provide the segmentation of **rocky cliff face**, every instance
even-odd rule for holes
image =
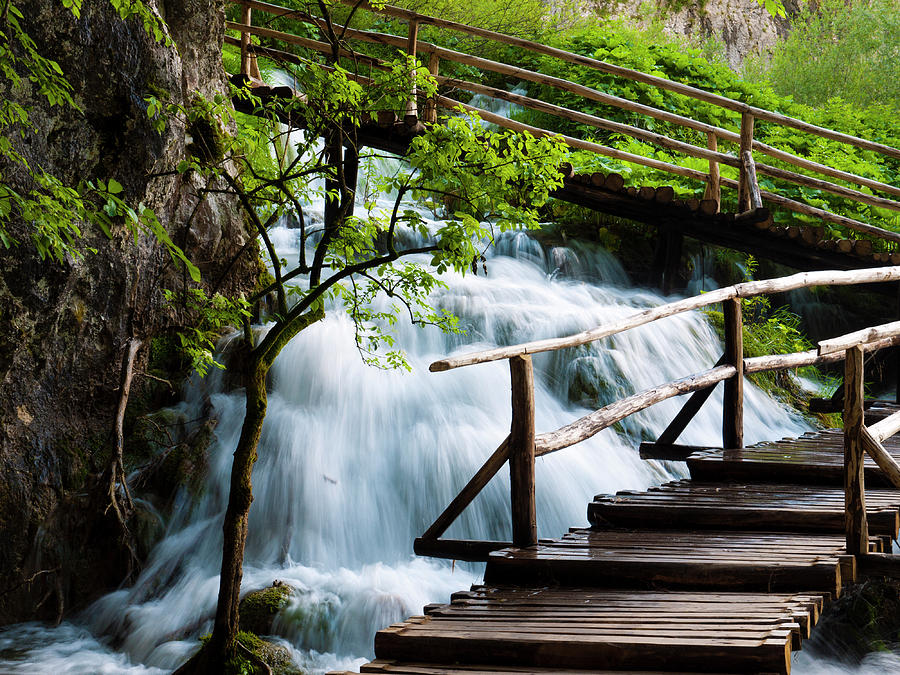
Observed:
[[[161,287],[173,286],[182,273],[155,241],[143,238],[136,243],[126,232],[116,232],[111,240],[99,233],[87,232],[84,244],[98,250],[62,264],[40,260],[27,243],[27,223],[13,226],[23,244],[0,253],[0,581],[0,624],[30,618],[55,618],[121,581],[127,566],[118,543],[119,533],[106,509],[98,475],[106,468],[114,442],[113,427],[122,363],[128,342],[134,337],[143,340],[139,371],[151,339],[179,319],[162,310]],[[26,0],[16,3],[25,15],[24,26],[45,56],[59,61],[83,112],[49,106],[31,92],[11,92],[33,106],[32,119],[39,129],[21,142],[20,149],[30,162],[74,184],[80,178],[115,178],[124,186],[129,202],[151,206],[174,239],[211,279],[247,241],[247,232],[235,204],[221,197],[198,204],[195,179],[163,174],[185,156],[186,131],[174,124],[160,135],[149,125],[144,98],[148,93],[187,105],[198,91],[208,97],[227,90],[220,60],[225,17],[219,0],[170,0],[153,8],[166,19],[176,46],[156,44],[137,21],[121,21],[107,0],[86,0],[77,20],[55,0]],[[245,256],[224,288],[225,292],[253,286],[258,263]],[[136,377],[135,387],[142,392],[142,377]]]
[[[727,62],[733,68],[738,69],[746,57],[770,53],[778,39],[783,39],[790,30],[790,18],[800,9],[800,0],[784,0],[787,18],[772,17],[756,0],[671,0],[652,4],[641,0],[602,0],[593,4],[594,11],[600,15],[623,18],[638,25],[646,24],[654,20],[662,21],[666,31],[673,35],[715,39],[723,45]]]

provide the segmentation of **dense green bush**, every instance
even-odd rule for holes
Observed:
[[[638,31],[624,29],[616,24],[597,24],[554,36],[553,45],[563,49],[677,81],[822,126],[896,147],[900,146],[900,121],[892,105],[871,106],[865,109],[835,98],[814,109],[776,93],[769,84],[746,81],[725,65],[709,61],[700,50],[674,42],[649,41]],[[605,92],[738,132],[740,124],[739,114],[703,102],[601,72],[510,48],[504,60],[580,83]],[[843,170],[891,184],[900,184],[900,161],[781,126],[758,122],[754,137],[779,148]],[[529,84],[528,93],[534,98],[632,125],[705,147],[705,138],[697,132],[584,99],[550,87]],[[625,136],[526,110],[517,116],[524,121],[641,155],[707,171],[707,161],[682,157]],[[800,201],[889,229],[900,230],[897,212],[862,205],[825,193],[760,176],[761,187]],[[671,184],[683,195],[702,194],[702,184],[635,165],[584,154],[579,157],[585,169],[614,170],[645,184]],[[810,222],[820,224],[819,219],[778,211],[775,219],[785,224]],[[722,176],[737,178],[736,170],[722,166]],[[720,151],[736,152],[737,148],[720,140]],[[728,206],[734,201],[734,192],[722,192]],[[766,158],[764,162],[794,170],[791,166]]]
[[[886,105],[900,110],[900,8],[896,0],[823,0],[817,3],[809,3],[793,21],[791,35],[776,47],[768,72],[763,73],[772,83],[777,92],[811,106],[825,106],[831,98],[839,98],[858,107],[867,108],[871,105]]]

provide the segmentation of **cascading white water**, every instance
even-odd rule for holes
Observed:
[[[572,333],[665,301],[658,295],[628,286],[624,272],[610,255],[593,247],[543,249],[526,234],[508,234],[492,249],[486,275],[448,275],[434,302],[458,315],[467,333],[451,337],[431,328],[400,327],[398,341],[408,353],[412,375],[366,367],[355,350],[352,323],[337,309],[290,343],[276,361],[257,464],[243,590],[260,589],[279,579],[298,589],[289,607],[276,619],[275,630],[298,664],[315,672],[354,667],[371,656],[375,631],[478,581],[480,568],[414,558],[411,545],[509,431],[509,373],[504,361],[430,375],[428,363],[449,353]],[[197,647],[197,637],[211,630],[221,552],[221,519],[227,497],[228,473],[244,413],[241,392],[224,392],[216,374],[190,385],[183,404],[189,419],[196,417],[204,396],[209,395],[218,424],[205,491],[197,503],[183,496],[135,586],[107,595],[78,618],[55,629],[28,623],[0,632],[0,673],[158,673],[173,669]],[[538,430],[551,430],[622,395],[705,369],[718,359],[722,347],[703,314],[679,315],[593,345],[534,357]],[[586,525],[586,505],[595,493],[642,488],[684,474],[683,465],[640,461],[636,442],[660,434],[682,403],[672,399],[628,419],[619,433],[609,429],[580,445],[537,461],[538,522],[541,536],[559,535],[572,525]],[[509,536],[508,481],[501,474],[450,529],[448,536],[504,539]],[[746,441],[796,435],[809,428],[802,419],[748,384],[746,388]],[[720,442],[720,393],[705,406],[680,440],[693,444]],[[283,256],[297,255],[296,230],[281,229],[273,233]]]

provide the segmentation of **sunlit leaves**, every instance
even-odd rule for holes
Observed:
[[[164,289],[166,300],[173,309],[179,311],[187,310],[196,318],[196,322],[178,333],[180,346],[184,354],[190,359],[195,370],[203,377],[211,367],[222,369],[226,367],[214,358],[215,344],[227,327],[241,325],[246,318],[250,316],[249,305],[243,297],[228,298],[218,293],[208,296],[201,288],[189,288],[180,293]]]

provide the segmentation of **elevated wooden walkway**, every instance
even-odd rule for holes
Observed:
[[[692,198],[678,204],[670,186],[625,185],[620,173],[571,175],[553,196],[601,212],[659,227],[661,236],[660,251],[679,249],[682,235],[746,252],[799,269],[856,269],[881,264],[900,264],[900,234],[878,226],[874,213],[900,210],[900,186],[884,183],[872,176],[861,176],[764,142],[755,126],[783,127],[810,135],[811,146],[824,139],[885,158],[900,159],[900,150],[868,139],[851,136],[682,83],[535,42],[389,5],[374,5],[356,0],[340,0],[351,7],[347,26],[320,15],[259,0],[229,0],[240,7],[241,21],[227,21],[226,43],[241,47],[240,83],[248,85],[263,101],[283,98],[305,101],[303,94],[285,86],[271,87],[262,81],[256,58],[265,57],[277,63],[332,69],[339,64],[348,77],[367,86],[373,83],[373,71],[393,69],[384,59],[386,48],[406,54],[411,72],[399,80],[400,109],[362,110],[350,128],[335,129],[355,157],[364,145],[403,154],[412,138],[445,115],[468,111],[497,126],[539,137],[553,135],[584,157],[598,156],[691,180],[698,186]],[[468,39],[522,51],[652,88],[660,99],[673,92],[708,105],[715,114],[696,112],[697,119],[620,97],[568,80],[420,40],[419,27],[444,30],[447,44],[462,45]],[[472,105],[471,95],[501,101],[556,119],[548,128],[530,125]],[[498,79],[551,88],[574,98],[573,109],[485,84]],[[602,144],[612,133],[626,136],[666,152],[658,157],[640,155]],[[868,223],[842,214],[840,206],[828,206],[835,197],[866,209]],[[416,74],[427,70],[438,90],[426,96],[416,88]],[[373,17],[384,25],[406,25],[405,36],[371,31]],[[582,110],[595,110],[626,112],[629,124]],[[554,133],[560,122],[584,130],[579,137]],[[272,28],[292,25],[303,25],[302,36]],[[360,29],[352,25],[354,17],[370,13]],[[286,121],[296,126],[303,115],[293,114]],[[770,211],[780,213],[778,226],[772,223]],[[239,97],[235,106],[254,106]],[[253,11],[264,15],[254,26]],[[653,129],[670,129],[667,136]],[[708,170],[697,169],[699,159]],[[731,199],[722,190],[734,191]]]
[[[487,562],[484,585],[454,595],[449,604],[428,606],[422,615],[379,631],[375,639],[376,661],[363,667],[362,672],[419,674],[629,672],[790,673],[791,653],[809,636],[823,608],[862,575],[900,577],[900,560],[890,553],[900,527],[900,417],[894,404],[864,405],[864,354],[900,344],[900,321],[820,342],[813,352],[743,358],[741,298],[822,283],[880,283],[900,280],[900,267],[850,273],[813,273],[743,284],[649,309],[578,334],[450,357],[430,365],[437,372],[503,359],[510,360],[512,407],[511,433],[415,544],[417,554]],[[532,354],[584,345],[670,315],[722,301],[725,318],[725,354],[712,369],[617,400],[555,431],[535,434]],[[569,447],[668,397],[693,393],[656,442],[641,444],[641,457],[685,460],[692,477],[642,491],[597,496],[588,506],[589,529],[574,529],[555,539],[537,540],[534,458]],[[743,448],[743,374],[844,360],[843,430],[826,430]],[[508,459],[510,464],[512,543],[442,539],[442,535]],[[720,380],[725,383],[722,448],[677,446],[676,441]]]
[[[698,450],[688,458],[693,477],[641,492],[628,491],[597,496],[587,509],[592,528],[578,529],[530,547],[501,549],[489,555],[484,584],[453,595],[450,603],[426,606],[425,614],[381,630],[375,637],[376,661],[362,667],[361,672],[412,674],[647,672],[790,673],[791,651],[801,648],[827,604],[858,578],[857,559],[845,550],[844,494],[839,473],[814,470],[842,466],[844,448],[834,440],[843,432],[831,430],[746,448],[742,458],[724,459],[731,451]],[[870,554],[889,553],[900,522],[900,489],[866,491]],[[813,477],[803,484],[759,482],[754,455],[763,455],[774,470],[765,479],[783,472],[792,479],[797,466]],[[708,482],[707,474],[717,474],[714,464],[738,482]],[[892,454],[900,460],[900,445],[889,444]],[[693,476],[694,466],[701,466],[701,476]]]

